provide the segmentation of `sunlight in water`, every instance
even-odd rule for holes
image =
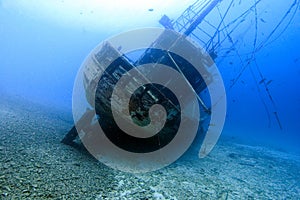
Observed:
[[[167,0],[163,1],[157,0],[132,0],[128,1],[120,0],[112,0],[108,1],[100,0],[42,0],[44,1],[36,0],[3,0],[2,5],[4,8],[13,12],[17,11],[20,14],[29,16],[36,19],[48,20],[57,24],[69,27],[83,27],[89,30],[102,30],[106,28],[120,29],[135,28],[143,26],[157,26],[161,16],[167,12],[169,16],[174,18],[178,17],[178,13],[180,13],[195,1],[193,0]]]

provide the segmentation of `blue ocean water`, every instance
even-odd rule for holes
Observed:
[[[27,3],[16,1],[9,1],[1,0],[0,5],[0,55],[1,59],[0,70],[0,89],[2,93],[20,96],[40,104],[67,109],[71,112],[73,84],[78,70],[81,64],[90,51],[103,40],[115,34],[133,29],[151,26],[163,27],[157,22],[163,14],[168,14],[175,20],[192,1],[174,2],[163,3],[162,9],[157,2],[152,7],[151,3],[141,7],[135,17],[130,10],[133,4],[122,9],[120,5],[116,13],[110,12],[104,15],[97,15],[103,10],[98,10],[101,6],[85,8],[69,7],[70,3],[62,1],[40,3],[33,1]],[[239,58],[235,56],[228,57],[216,62],[222,75],[226,87],[228,104],[226,121],[221,138],[229,138],[249,145],[266,146],[300,155],[300,125],[299,121],[300,115],[300,56],[299,51],[300,37],[300,15],[298,7],[294,17],[290,22],[287,18],[283,23],[282,27],[290,23],[286,29],[280,28],[273,38],[273,42],[264,46],[255,54],[256,62],[263,75],[263,79],[259,75],[254,61],[244,72],[233,87],[230,86],[240,71]],[[264,5],[259,12],[266,12],[271,13],[265,18],[260,18],[260,29],[257,38],[263,38],[271,32],[281,18],[272,16],[282,16],[287,9],[295,1],[278,1]],[[245,30],[237,29],[234,40],[248,40],[243,35]],[[263,84],[265,81],[268,85],[268,90],[272,96],[273,104]],[[249,44],[249,49],[254,45],[250,42],[244,41],[244,45]],[[236,12],[233,7],[229,12]],[[273,112],[278,113],[278,120]],[[111,9],[117,6],[112,5]],[[250,24],[255,22],[250,20]]]
[[[0,199],[181,199],[299,199],[300,189],[300,122],[300,0],[219,0],[132,0],[128,1],[118,0],[42,0],[0,0]],[[227,107],[225,124],[218,142],[205,158],[198,158],[199,147],[202,143],[196,144],[196,156],[193,148],[171,164],[158,170],[145,173],[129,173],[111,168],[96,160],[80,146],[61,144],[62,139],[74,125],[72,117],[72,99],[74,83],[81,65],[92,50],[102,41],[124,32],[147,27],[164,27],[159,21],[166,14],[171,20],[164,23],[182,33],[187,29],[180,27],[181,22],[189,25],[195,21],[195,12],[199,16],[208,10],[199,10],[203,4],[209,5],[218,2],[188,38],[205,48],[209,44],[208,52],[213,59],[221,74],[226,91]],[[132,58],[140,56],[141,51],[131,53]],[[207,93],[202,96],[206,104]],[[136,167],[145,167],[143,162]],[[130,38],[130,42],[135,42],[136,38]],[[75,145],[81,143],[76,138]],[[213,128],[217,124],[210,124]],[[129,170],[136,170],[135,166]]]

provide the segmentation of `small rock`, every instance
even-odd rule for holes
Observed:
[[[9,167],[9,165],[5,163],[3,166],[4,169],[8,169]]]
[[[78,166],[80,166],[80,163],[76,162],[74,162],[73,165]]]
[[[118,188],[122,187],[124,185],[124,181],[122,180],[120,180],[118,184]]]
[[[42,167],[37,163],[35,163],[35,167],[40,168]]]
[[[16,165],[16,163],[12,161],[10,163],[11,166]]]
[[[5,192],[1,194],[3,195],[1,196],[7,197],[8,195],[9,194]]]
[[[72,178],[75,179],[80,179],[80,177],[75,175],[72,175]]]
[[[153,198],[156,199],[161,200],[165,199],[163,195],[160,193],[156,192],[153,194]]]
[[[30,191],[26,189],[21,192],[25,194],[27,193],[30,193]]]
[[[9,186],[3,186],[4,189],[8,191],[12,191],[11,190]]]

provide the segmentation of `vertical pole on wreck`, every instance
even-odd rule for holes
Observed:
[[[191,34],[204,19],[215,7],[221,0],[213,0],[200,14],[192,23],[187,29],[187,30],[183,33],[187,36]]]

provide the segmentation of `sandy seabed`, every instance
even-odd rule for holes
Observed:
[[[34,104],[19,98],[2,96],[0,100],[0,199],[143,199],[266,199],[300,199],[300,157],[262,147],[254,147],[220,140],[211,153],[204,159],[182,159],[165,168],[154,172],[142,174],[130,174],[114,170],[96,161],[86,152],[61,144],[60,141],[72,126],[71,113]]]

